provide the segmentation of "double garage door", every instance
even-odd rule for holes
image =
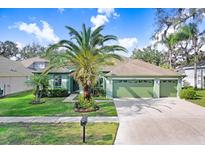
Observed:
[[[113,97],[116,98],[121,98],[125,97],[132,98],[149,98],[153,97],[154,89],[154,80],[113,80]],[[164,80],[160,81],[160,97],[176,97],[177,93],[177,80]]]

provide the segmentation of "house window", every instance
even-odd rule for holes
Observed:
[[[62,76],[60,75],[54,75],[54,88],[61,88],[62,80]]]
[[[201,84],[201,80],[198,80],[198,84]]]

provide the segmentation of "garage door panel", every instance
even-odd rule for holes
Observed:
[[[160,97],[176,97],[177,95],[177,80],[161,80],[160,83]]]
[[[147,97],[153,97],[153,83],[155,83],[151,80],[147,81],[143,80],[117,80],[115,81],[114,82],[113,96],[116,97],[132,97],[136,98]]]

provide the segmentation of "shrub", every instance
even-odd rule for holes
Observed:
[[[68,95],[68,91],[69,90],[60,88],[58,89],[49,89],[48,92],[48,97],[67,97]]]
[[[75,108],[80,109],[91,109],[89,108],[95,109],[96,108],[95,101],[92,97],[90,100],[84,99],[85,98],[81,95],[79,95],[78,100],[79,101],[75,103]]]
[[[196,91],[192,88],[185,88],[186,89],[182,89],[180,92],[180,98],[187,99],[195,99],[196,97]]]
[[[95,87],[97,88],[93,88],[92,91],[92,95],[96,97],[101,96],[105,96],[106,94],[106,92],[103,88],[99,87]]]

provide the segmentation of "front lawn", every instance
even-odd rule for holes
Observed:
[[[82,129],[79,123],[67,123],[51,124],[31,123],[33,124],[25,123],[16,123],[4,124],[0,123],[0,145],[4,144],[9,145],[7,144],[17,145],[22,144],[29,145],[38,144],[36,145],[43,144],[55,144],[59,145],[70,144],[83,144],[82,141],[81,135]],[[106,145],[114,143],[115,137],[118,127],[118,123],[88,123],[87,127],[86,128],[86,139],[87,143],[84,144],[106,144]]]
[[[205,107],[205,90],[196,90],[197,98],[192,100],[189,100],[189,101],[201,106]]]
[[[0,116],[80,116],[83,114],[81,113],[75,112],[73,109],[74,104],[72,103],[66,103],[62,102],[65,98],[60,97],[58,98],[43,98],[46,102],[42,104],[38,104],[34,105],[30,104],[32,102],[33,98],[32,92],[23,92],[21,93],[20,93],[3,98],[0,98]],[[100,110],[93,112],[85,113],[89,116],[117,116],[117,114],[114,103],[110,102],[109,103],[105,101],[106,102],[101,102],[97,104],[100,106]]]

